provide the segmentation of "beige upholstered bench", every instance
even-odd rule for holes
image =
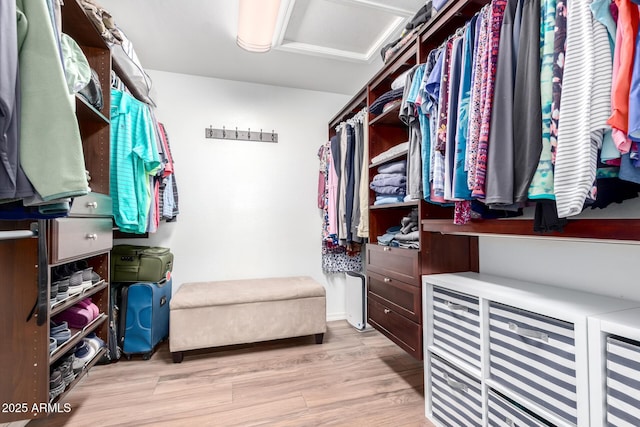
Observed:
[[[180,363],[183,359],[183,351],[228,345],[249,343],[314,334],[316,343],[321,344],[326,330],[326,300],[324,287],[309,277],[284,277],[275,278],[186,283],[181,285],[170,301],[170,331],[169,345],[174,363]]]

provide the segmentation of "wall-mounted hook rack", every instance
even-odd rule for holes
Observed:
[[[205,128],[205,138],[214,139],[236,140],[257,141],[277,143],[278,141],[278,134],[273,130],[270,132],[264,132],[261,128],[259,132],[252,131],[249,127],[247,131],[240,130],[235,126],[235,131],[227,132],[225,125],[221,129],[213,128],[213,126],[209,126],[208,128]]]

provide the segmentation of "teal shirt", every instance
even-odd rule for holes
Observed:
[[[111,89],[111,122],[110,179],[114,218],[117,226],[124,232],[141,234],[146,232],[152,194],[149,182],[149,176],[155,174],[161,164],[157,149],[156,136],[148,106],[129,95],[117,90]]]

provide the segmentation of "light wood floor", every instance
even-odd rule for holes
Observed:
[[[141,359],[122,360],[114,364],[94,367],[89,373],[63,401],[71,404],[71,413],[53,414],[44,419],[31,421],[27,427],[86,426],[312,426],[434,426],[424,417],[423,376],[422,363],[415,360],[375,330],[359,332],[345,321],[329,322],[323,345],[316,345],[312,336],[251,345],[227,347],[207,351],[187,352],[181,365],[172,363],[167,343],[163,343],[148,362]]]

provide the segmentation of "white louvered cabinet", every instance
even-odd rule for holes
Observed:
[[[594,382],[613,381],[605,376],[610,372],[603,368],[608,355],[624,352],[630,359],[635,355],[636,378],[640,378],[640,334],[631,337],[637,345],[629,350],[629,340],[613,341],[608,333],[599,332],[600,377],[594,379],[593,359],[589,353],[594,351],[590,317],[640,307],[640,302],[629,301],[563,288],[468,272],[464,273],[423,275],[423,300],[425,372],[425,415],[438,426],[461,425],[470,426],[588,426],[621,425],[604,423],[608,406],[600,403],[600,412],[594,410]],[[473,418],[473,406],[468,404],[468,392],[475,380],[480,386],[478,390],[481,406],[480,418]],[[634,402],[640,403],[640,381],[630,385],[639,387],[632,396],[624,396],[616,402],[619,408]],[[606,395],[609,389],[599,387],[601,400],[613,402],[615,398]],[[443,376],[443,369],[453,385],[467,379],[466,386],[449,387]],[[636,325],[640,319],[640,311],[635,314]],[[464,411],[460,413],[461,404],[467,401]],[[623,390],[632,394],[627,384]],[[461,414],[466,416],[462,419],[454,419]],[[623,363],[623,371],[629,367]]]

